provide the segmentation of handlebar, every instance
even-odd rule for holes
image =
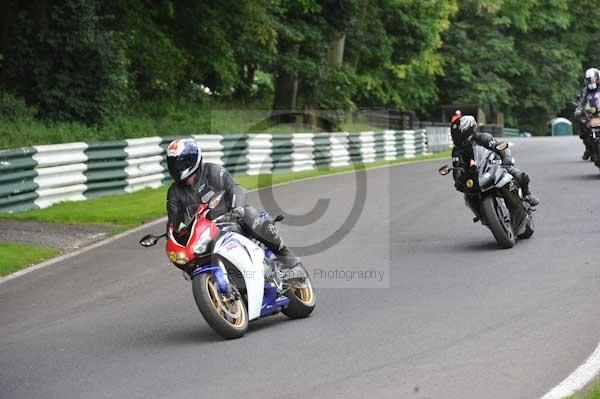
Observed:
[[[234,212],[230,211],[214,219],[213,220],[214,223],[221,224],[232,224],[237,223],[240,219],[241,221],[241,217],[235,215]]]

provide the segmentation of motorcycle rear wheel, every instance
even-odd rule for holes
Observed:
[[[289,300],[289,306],[286,308],[281,311],[288,317],[293,319],[304,318],[308,317],[314,310],[316,303],[316,297],[313,289],[311,279],[307,276],[304,283],[303,283],[297,279],[291,279],[287,282],[291,284],[291,288],[285,293]]]
[[[515,243],[515,236],[510,219],[505,221],[502,215],[502,211],[498,209],[499,205],[496,198],[492,196],[488,196],[483,201],[481,205],[481,212],[487,225],[490,229],[500,247],[504,249],[508,249],[513,247]],[[505,212],[509,212],[506,208]]]
[[[192,288],[195,301],[201,313],[206,321],[218,334],[227,339],[234,339],[242,337],[248,331],[248,313],[244,301],[240,298],[234,301],[225,301],[219,292],[216,280],[212,273],[203,273],[192,279]]]

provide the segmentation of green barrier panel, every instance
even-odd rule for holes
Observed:
[[[382,132],[375,132],[374,136],[375,144],[375,150],[376,160],[381,160],[385,158],[385,146],[384,133]]]
[[[126,141],[109,141],[111,142],[90,143],[84,154],[88,157],[87,165],[87,169],[84,173],[87,183],[87,188],[83,195],[87,198],[94,198],[99,196],[124,192],[127,175],[125,172],[127,154],[125,150],[127,143]]]
[[[0,198],[5,198],[16,195],[34,192],[39,186],[31,179],[27,179],[25,180],[13,181],[8,183],[4,182],[0,185]]]
[[[313,156],[315,163],[315,167],[319,169],[327,168],[331,162],[331,144],[330,135],[327,133],[316,133],[313,138],[314,146],[313,152]]]
[[[113,181],[108,181],[87,183],[87,190],[85,194],[86,198],[95,198],[106,195],[121,194],[125,194],[125,187],[127,186],[127,182],[124,180],[117,180]]]
[[[519,129],[511,128],[503,128],[503,129],[502,133],[504,137],[518,137],[519,135]]]
[[[245,174],[248,169],[248,162],[247,153],[248,155],[247,142],[248,136],[244,134],[242,135],[234,135],[232,134],[223,136],[222,142],[224,155],[223,159],[224,165],[232,174]]]
[[[350,162],[359,164],[363,162],[362,153],[361,148],[362,150],[362,144],[360,138],[360,133],[349,133],[347,137],[348,137],[348,151],[350,158]]]
[[[271,140],[272,144],[272,151],[271,155],[273,166],[273,171],[284,171],[291,170],[293,163],[293,159],[292,155],[294,150],[292,140],[292,134],[279,134],[277,135],[273,135]]]
[[[39,186],[34,180],[38,173],[34,169],[37,164],[33,157],[37,152],[36,148],[29,147],[0,151],[0,211],[13,211],[31,209],[36,207],[34,202],[38,197],[36,191]]]
[[[38,197],[38,194],[35,192],[29,192],[23,194],[13,195],[5,197],[0,197],[0,212],[7,212],[27,210],[33,208],[37,208],[34,202]]]

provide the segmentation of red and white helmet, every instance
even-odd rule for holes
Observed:
[[[202,158],[201,150],[194,139],[179,139],[171,142],[167,148],[167,164],[169,172],[172,178],[176,183],[180,183],[194,173],[200,166]]]

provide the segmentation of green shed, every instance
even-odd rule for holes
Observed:
[[[572,122],[565,118],[559,117],[553,119],[549,122],[550,128],[550,135],[555,136],[568,136],[573,134]]]

